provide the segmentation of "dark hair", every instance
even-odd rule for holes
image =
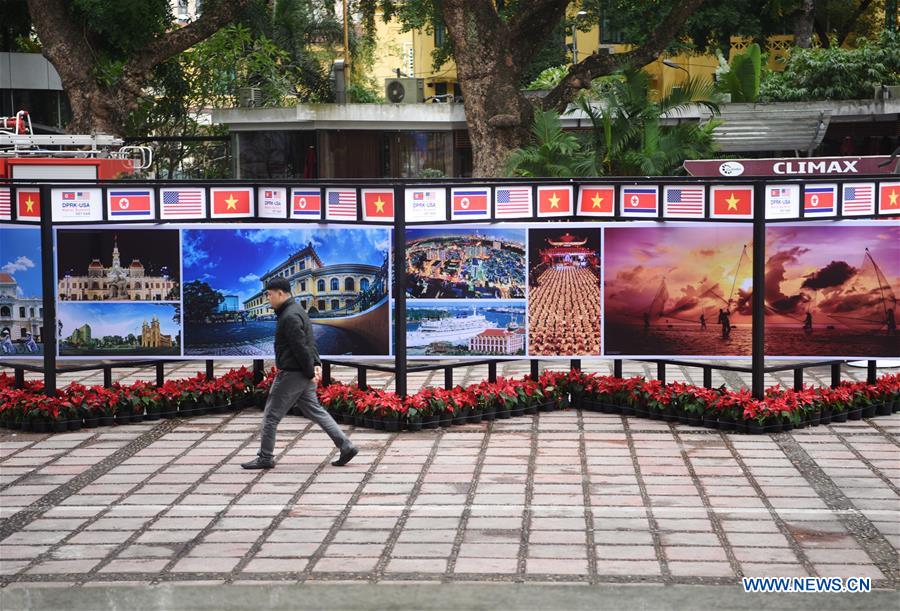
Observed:
[[[287,279],[280,277],[269,280],[265,286],[265,290],[279,290],[289,294],[291,293],[291,286]]]

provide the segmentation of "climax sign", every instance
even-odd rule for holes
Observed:
[[[885,163],[890,161],[890,156],[868,156],[866,157],[831,157],[799,159],[795,158],[746,159],[734,160],[688,160],[684,162],[684,167],[690,175],[699,177],[746,176],[842,176],[884,174],[892,174],[897,163]]]

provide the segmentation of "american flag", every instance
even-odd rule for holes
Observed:
[[[327,201],[326,218],[331,219],[346,219],[357,220],[357,197],[356,190],[340,189],[328,190],[327,195]]]
[[[10,189],[4,188],[0,190],[0,218],[8,221],[11,217],[11,200]]]
[[[675,186],[667,186],[665,189],[665,197],[664,216],[692,217],[697,217],[702,218],[704,214],[705,195],[703,186],[689,186],[685,187]]]
[[[497,187],[495,197],[495,216],[499,217],[508,216],[532,216],[532,194],[531,187]]]
[[[204,216],[203,190],[199,189],[175,189],[163,191],[162,212],[163,216]]]
[[[875,210],[874,205],[874,183],[845,184],[843,188],[843,215],[859,215],[874,214]]]

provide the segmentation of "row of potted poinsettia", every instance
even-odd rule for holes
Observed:
[[[318,388],[320,402],[342,423],[391,431],[403,429],[416,430],[514,417],[568,406],[568,393],[556,382],[569,374],[548,372],[535,381],[528,377],[518,380],[499,378],[495,383],[486,381],[463,388],[446,389],[429,387],[404,399],[391,392],[382,390],[361,390],[357,387],[337,383]]]
[[[161,387],[144,381],[127,384],[114,383],[108,388],[101,386],[86,386],[75,383],[57,391],[55,397],[43,394],[43,383],[39,381],[28,382],[23,389],[16,389],[10,376],[0,373],[0,425],[13,429],[37,432],[57,432],[150,420],[216,413],[263,403],[268,383],[254,386],[251,372],[245,368],[232,370],[216,379],[208,379],[202,374],[187,379],[166,381]]]
[[[723,389],[709,389],[677,382],[667,384],[641,378],[624,379],[580,374],[572,377],[570,383],[583,409],[637,416],[747,433],[775,432],[890,414],[900,410],[900,374],[882,376],[873,384],[862,382],[845,382],[835,387],[805,387],[801,390],[785,389],[778,386],[768,388],[764,399],[755,399],[749,390],[730,391]]]

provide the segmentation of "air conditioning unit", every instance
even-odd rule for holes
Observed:
[[[425,98],[424,91],[424,79],[420,78],[389,78],[385,80],[385,96],[389,103],[423,103]]]
[[[238,90],[238,101],[239,107],[257,107],[262,105],[262,92],[260,88],[256,87],[240,87]]]

